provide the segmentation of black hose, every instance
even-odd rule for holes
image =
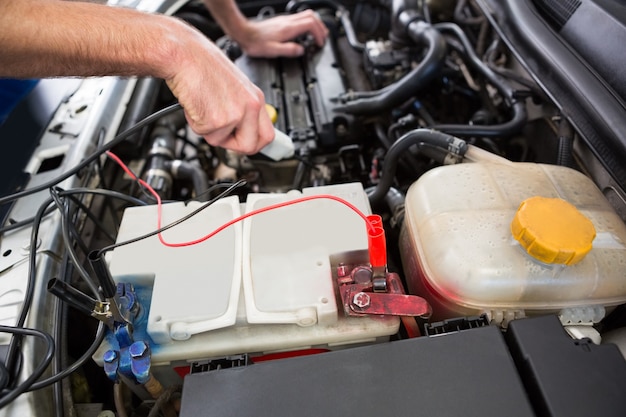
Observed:
[[[391,215],[390,222],[393,228],[404,223],[404,210],[406,197],[404,193],[393,187],[390,187],[389,191],[385,194],[385,202],[389,208]]]
[[[376,91],[368,92],[356,100],[335,107],[334,111],[356,114],[374,114],[386,109],[397,106],[409,99],[418,91],[430,83],[440,71],[446,54],[446,42],[442,35],[428,23],[421,21],[414,21],[409,24],[408,31],[411,38],[418,44],[424,45],[427,49],[426,55],[418,65],[399,81]],[[355,96],[359,97],[358,91]]]
[[[534,96],[544,101],[547,101],[546,95],[537,84],[534,80],[527,78],[511,69],[501,66],[496,63],[496,57],[501,44],[502,40],[498,38],[492,42],[485,52],[484,60],[491,70],[495,72],[502,77],[515,82],[530,90]]]
[[[385,200],[391,212],[393,213],[399,209],[404,206],[406,197],[404,193],[400,192],[399,190],[391,186],[385,196]]]
[[[387,152],[384,161],[382,175],[380,181],[372,191],[368,192],[368,197],[370,204],[374,205],[380,202],[384,199],[392,185],[399,160],[406,152],[410,147],[415,145],[420,149],[427,147],[432,147],[443,148],[456,155],[463,156],[467,150],[467,145],[464,141],[446,133],[429,129],[417,129],[407,133],[394,142]]]
[[[209,197],[204,193],[208,188],[208,179],[206,174],[202,168],[199,165],[193,164],[187,161],[179,160],[175,160],[171,161],[166,161],[164,165],[165,168],[170,170],[173,177],[179,179],[188,179],[192,181],[193,187],[198,201],[206,201]]]
[[[572,124],[562,115],[559,123],[558,132],[558,139],[557,164],[562,166],[571,167],[573,163],[573,153],[574,130]]]
[[[393,140],[391,135],[388,135],[381,123],[376,123],[375,126],[375,131],[378,138],[381,143],[384,147],[384,148],[388,150],[393,144]]]
[[[459,26],[453,23],[438,23],[432,26],[443,33],[448,32],[453,34],[462,42],[463,50],[458,51],[466,56],[469,64],[472,68],[479,72],[502,94],[504,99],[509,101],[508,105],[512,103],[515,99],[514,95],[515,91],[512,87],[477,56],[467,36]],[[451,42],[450,46],[455,47]]]
[[[476,136],[485,137],[502,137],[511,136],[518,133],[523,127],[527,120],[527,115],[525,103],[521,102],[515,102],[512,107],[512,116],[510,120],[501,124],[489,125],[444,124],[430,126],[430,128],[451,134],[460,137],[472,137]]]
[[[419,166],[419,162],[411,152],[407,152],[402,160],[399,161],[403,170],[408,173],[416,174]],[[391,148],[395,139],[395,136],[388,135],[383,127],[380,123],[376,123],[375,128],[376,135],[381,143],[387,151]]]
[[[483,75],[499,92],[507,105],[511,107],[512,115],[509,121],[500,124],[492,125],[476,125],[450,124],[434,125],[429,127],[457,136],[464,137],[474,136],[491,137],[498,137],[511,136],[519,132],[523,127],[527,120],[527,115],[525,103],[516,97],[514,88],[495,72],[477,56],[467,36],[459,26],[453,23],[438,23],[433,26],[443,33],[449,32],[455,35],[461,42],[463,49],[457,51],[463,54],[471,67]],[[449,45],[457,50],[458,46],[454,43],[450,42]]]
[[[409,0],[390,0],[389,5],[391,16],[391,26],[389,34],[389,38],[394,46],[400,46],[407,45],[411,40],[407,29],[410,23],[416,20],[425,21],[424,17],[421,12],[422,6],[421,8],[417,1]]]

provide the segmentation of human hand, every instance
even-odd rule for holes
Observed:
[[[164,77],[171,91],[178,99],[184,109],[187,121],[194,132],[202,136],[209,144],[249,154],[256,153],[274,139],[274,128],[265,108],[265,100],[262,91],[257,87],[211,42],[199,33],[192,33],[193,41],[185,40],[185,46],[178,51],[179,57],[172,62],[172,68],[169,75]]]
[[[298,13],[277,16],[263,20],[248,20],[242,29],[231,35],[247,55],[255,57],[264,57],[268,58],[281,56],[290,57],[301,56],[304,52],[303,46],[293,41],[297,37],[304,34],[310,34],[318,46],[322,47],[328,34],[328,30],[317,13],[311,10],[306,10]]]
[[[163,78],[184,109],[189,126],[210,144],[249,154],[256,153],[274,139],[274,128],[266,111],[263,93],[231,62],[219,48],[200,32],[180,19],[160,14],[147,13],[120,7],[112,7],[85,2],[55,2],[34,0],[0,1],[0,76],[27,78],[43,78],[57,76],[100,76],[104,75],[145,76]],[[44,32],[36,30],[49,21],[55,21],[55,30]],[[78,21],[81,27],[80,31],[74,30]]]

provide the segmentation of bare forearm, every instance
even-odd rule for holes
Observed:
[[[247,22],[247,18],[242,14],[235,1],[236,0],[204,0],[204,4],[210,12],[212,16],[226,34],[236,39],[242,32],[246,30]]]
[[[0,77],[32,77],[126,75],[150,76],[164,79],[182,106],[191,128],[210,144],[248,153],[255,153],[274,138],[274,129],[265,110],[263,93],[202,33],[176,18],[97,4],[48,0],[0,0]]]
[[[172,60],[177,51],[176,44],[190,35],[188,28],[181,22],[162,16],[149,15],[132,10],[88,3],[47,0],[0,0],[0,76],[27,77],[118,75],[148,75],[165,78],[168,74],[167,62]]]

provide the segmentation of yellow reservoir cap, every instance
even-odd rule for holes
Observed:
[[[511,232],[513,236],[529,254],[538,260],[547,263],[573,265],[580,261],[591,249],[596,233],[593,223],[572,204],[562,199],[536,196],[524,200],[520,205],[511,224]]]
[[[278,116],[276,108],[270,104],[267,104],[266,102],[265,107],[267,112],[273,124],[275,124],[277,120]]]

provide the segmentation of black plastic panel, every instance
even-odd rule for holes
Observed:
[[[559,29],[567,22],[581,4],[581,0],[534,0],[538,8],[544,12],[548,20],[552,21],[556,28]]]
[[[545,14],[547,19],[554,21],[554,27],[575,51],[581,55],[622,98],[626,98],[626,72],[622,71],[626,64],[626,54],[622,53],[626,39],[626,5],[608,0],[604,1],[592,0],[534,0],[538,8]]]
[[[587,417],[591,416],[614,417],[626,417],[626,362],[616,346],[611,344],[595,345],[588,339],[574,340],[567,334],[556,316],[544,316],[534,318],[511,321],[507,332],[506,338],[538,415],[554,417]]]
[[[265,416],[331,417],[360,416],[444,416],[485,417],[492,416],[525,417],[534,415],[499,329],[491,326],[439,336],[412,339],[251,365],[247,367],[190,375],[185,378],[180,417]]]
[[[580,134],[582,138],[623,190],[626,186],[626,103],[571,46],[545,19],[530,0],[476,0],[486,13],[494,26],[522,64],[542,87]]]

